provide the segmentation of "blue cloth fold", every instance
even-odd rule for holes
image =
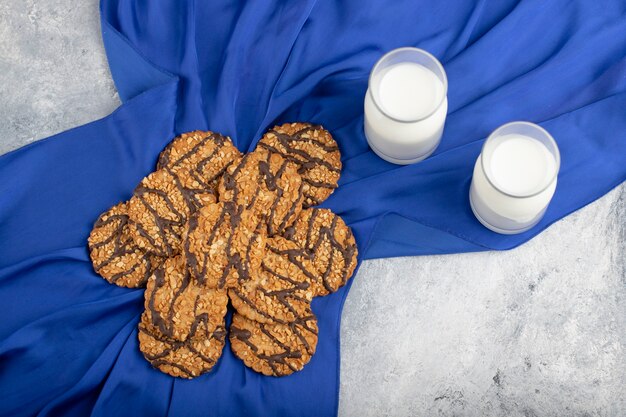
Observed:
[[[332,295],[314,300],[313,308],[319,319],[320,337],[316,355],[304,370],[286,378],[265,377],[248,369],[226,348],[214,372],[190,381],[175,379],[152,369],[138,351],[136,325],[143,306],[143,292],[110,286],[93,272],[86,249],[86,237],[99,212],[128,197],[139,180],[153,169],[158,153],[175,134],[192,129],[209,129],[230,135],[242,151],[253,149],[262,132],[276,123],[301,120],[324,124],[340,143],[344,166],[339,189],[323,204],[341,215],[354,230],[362,259],[509,249],[526,241],[562,217],[599,197],[626,179],[626,4],[622,1],[458,0],[443,2],[421,0],[228,2],[101,0],[102,31],[111,71],[124,104],[108,117],[39,142],[0,157],[0,299],[8,314],[0,326],[0,415],[10,415],[333,416],[338,411],[339,321],[349,285]],[[431,51],[444,63],[449,79],[449,112],[442,143],[432,157],[416,165],[401,167],[383,161],[369,150],[363,134],[363,100],[370,68],[383,53],[399,46],[417,46]],[[524,234],[502,237],[479,225],[469,209],[468,190],[474,163],[486,136],[499,125],[512,120],[528,120],[541,124],[553,134],[561,150],[562,162],[556,194],[542,222]]]

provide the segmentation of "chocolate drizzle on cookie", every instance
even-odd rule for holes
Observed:
[[[185,198],[191,204],[190,209],[194,212],[206,203],[198,197],[207,194],[216,194],[217,183],[229,166],[240,159],[240,153],[231,142],[229,138],[218,133],[210,132],[195,131],[181,135],[173,140],[161,153],[158,160],[157,169],[169,169],[173,171],[183,184]],[[176,157],[172,156],[177,151],[182,153]]]
[[[295,224],[286,230],[284,236],[301,244],[307,257],[311,260],[318,270],[319,278],[325,291],[318,291],[318,295],[334,292],[340,287],[344,285],[351,276],[356,265],[357,247],[351,231],[338,216],[326,209],[306,209],[301,214]],[[341,243],[336,236],[340,227],[345,236]],[[306,228],[304,234],[301,230],[306,222]]]
[[[169,258],[153,275],[148,282],[147,288],[144,295],[145,299],[145,310],[142,316],[142,322],[145,328],[154,328],[161,334],[173,340],[184,341],[191,335],[195,337],[208,337],[216,328],[222,324],[227,310],[228,297],[225,291],[200,287],[190,276],[183,257],[180,255],[174,258]]]
[[[155,284],[150,294],[146,292],[145,296],[148,301],[146,304],[149,310],[152,323],[163,335],[170,337],[174,337],[173,322],[173,316],[175,312],[173,306],[178,298],[185,290],[189,284],[188,274],[184,274],[184,279],[178,283],[178,287],[173,295],[168,311],[167,319],[163,318],[162,312],[155,308],[155,303],[157,291],[165,285],[165,274],[166,272],[164,268],[159,268],[154,272]]]
[[[294,166],[288,161],[279,156],[266,152],[255,152],[245,156],[238,166],[223,175],[220,191],[220,199],[234,202],[257,214],[260,221],[267,225],[267,232],[270,237],[281,233],[288,225],[292,223],[302,207],[303,192],[302,181]]]
[[[126,213],[126,203],[121,203],[101,215],[96,222],[88,242],[90,253],[95,271],[103,276],[107,281],[129,287],[143,287],[156,266],[159,258],[151,255],[140,249],[134,242],[128,232],[129,224],[129,219]],[[104,239],[99,240],[109,227],[108,234],[104,234]]]
[[[237,272],[237,279],[241,282],[250,279],[250,257],[251,247],[257,243],[261,237],[261,227],[258,223],[254,230],[244,229],[246,225],[242,224],[242,214],[243,208],[232,202],[225,202],[215,206],[220,208],[219,214],[214,222],[210,222],[210,230],[199,230],[199,218],[203,212],[198,212],[189,219],[188,226],[188,238],[183,244],[188,265],[193,275],[201,285],[206,285],[210,273],[209,268],[209,255],[212,248],[219,243],[218,241],[226,239],[225,248],[220,248],[226,261],[216,285],[220,289],[229,287],[230,278],[233,272]],[[236,251],[233,239],[243,235],[247,240],[246,247]],[[202,240],[202,247],[206,248],[203,252],[197,249],[191,247],[191,236]],[[245,252],[246,257],[242,258],[241,251]],[[242,244],[238,240],[237,245]]]
[[[320,126],[303,123],[295,123],[275,127],[266,133],[259,142],[258,147],[279,155],[298,166],[298,172],[302,177],[303,183],[306,184],[304,203],[306,208],[320,203],[328,197],[337,186],[341,170],[341,165],[337,143],[332,138],[329,133]]]
[[[328,153],[333,152],[338,152],[338,147],[336,143],[328,145],[312,137],[303,137],[304,134],[317,130],[322,129],[320,125],[310,125],[301,129],[290,135],[282,132],[275,128],[268,132],[273,133],[287,152],[280,152],[277,148],[265,143],[260,143],[260,146],[273,152],[281,154],[285,158],[296,163],[300,166],[299,172],[302,173],[318,166],[323,166],[332,172],[340,173],[341,169],[334,166],[325,160],[308,153],[295,147],[293,143],[300,142],[309,142]],[[326,188],[336,188],[336,186],[326,182]]]
[[[207,200],[212,203],[217,200],[215,188],[204,183],[202,179],[197,174],[192,171],[186,171],[181,175],[186,175],[186,178],[182,178],[180,173],[174,175],[175,182],[177,187],[180,191],[188,207],[189,213],[193,213],[202,207],[207,204]],[[190,185],[183,185],[183,182]]]
[[[160,154],[157,164],[157,170],[162,169],[166,167],[175,168],[183,165],[194,158],[211,140],[215,146],[213,151],[207,156],[196,162],[196,169],[201,172],[205,165],[213,160],[219,152],[222,146],[226,144],[229,139],[221,134],[214,132],[201,132],[197,131],[182,135],[174,139]],[[202,135],[202,138],[196,141],[190,149],[175,160],[172,160],[171,156],[174,148],[178,143],[178,141],[183,141],[187,139],[189,135],[195,135]]]
[[[259,170],[263,176],[266,184],[269,191],[276,191],[276,196],[267,215],[267,221],[268,235],[273,236],[280,233],[290,224],[295,220],[295,216],[301,207],[303,195],[302,182],[297,192],[300,197],[294,198],[285,214],[284,212],[278,222],[275,218],[277,211],[277,207],[283,198],[285,190],[277,186],[276,178],[282,176],[289,162],[285,159],[276,173],[272,175],[269,165],[266,161],[259,162]]]
[[[141,349],[145,358],[155,367],[171,375],[186,378],[193,378],[211,370],[219,358],[225,342],[226,332],[224,327],[220,326],[206,338],[192,333],[185,341],[174,340],[163,335],[159,332],[140,323],[139,328],[139,337]]]
[[[251,321],[235,314],[230,330],[230,338],[234,353],[243,360],[246,365],[267,375],[284,376],[301,370],[315,352],[318,332],[315,316],[310,311],[307,315],[299,318],[295,321],[287,324],[267,324]],[[235,341],[240,342],[244,346],[238,346]],[[245,352],[251,353],[253,357]]]
[[[137,228],[139,234],[148,241],[151,247],[150,249],[161,256],[170,257],[176,255],[179,251],[179,246],[182,228],[186,223],[189,211],[182,211],[178,208],[173,200],[174,196],[163,190],[147,184],[153,181],[150,175],[140,183],[135,190],[133,198],[139,201],[151,216],[151,222],[155,227],[154,229],[151,224],[145,224],[140,221],[135,221]],[[157,208],[147,199],[147,195],[156,195],[164,204],[168,214],[172,219],[167,218],[160,215]],[[169,169],[162,171],[158,171],[153,175],[161,173],[167,173],[166,178],[174,185],[176,190],[184,201],[184,191],[176,177]],[[156,230],[156,236],[149,232]],[[166,174],[160,174],[162,177]],[[133,204],[132,198],[130,203]]]
[[[300,249],[292,249],[296,244],[285,239],[277,237],[268,240],[266,246],[267,250],[259,272],[254,275],[250,281],[230,289],[229,294],[233,305],[240,314],[252,320],[264,322],[288,323],[296,320],[308,311],[310,307],[310,302],[314,294],[313,291],[308,291],[311,280],[315,278],[312,265],[304,265],[307,261],[301,259]],[[279,246],[286,250],[281,251]]]

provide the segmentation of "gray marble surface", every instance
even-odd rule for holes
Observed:
[[[562,220],[525,245],[509,252],[390,259],[364,262],[345,305],[342,329],[341,416],[626,416],[626,188],[624,184],[596,202]],[[1,0],[0,5],[0,154],[47,136],[107,115],[120,104],[109,73],[101,42],[97,0]]]

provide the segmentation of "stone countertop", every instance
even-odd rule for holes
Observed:
[[[597,201],[562,220],[525,245],[512,251],[375,260],[363,263],[345,305],[342,328],[340,416],[562,416],[626,416],[626,185],[622,185]],[[0,154],[61,131],[106,116],[120,104],[109,72],[101,41],[97,0],[3,0],[0,4]]]

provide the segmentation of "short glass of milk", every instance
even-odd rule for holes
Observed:
[[[440,142],[447,111],[447,78],[443,66],[433,55],[421,49],[410,47],[406,47],[393,50],[386,54],[376,63],[371,72],[364,104],[364,128],[367,141],[374,152],[383,159],[396,164],[409,164],[420,161],[432,154]]]
[[[513,234],[525,232],[537,224],[543,216],[555,192],[560,164],[560,154],[556,143],[550,134],[540,126],[527,122],[512,122],[499,127],[488,137],[475,164],[470,191],[470,205],[477,219],[487,228],[500,234]]]

